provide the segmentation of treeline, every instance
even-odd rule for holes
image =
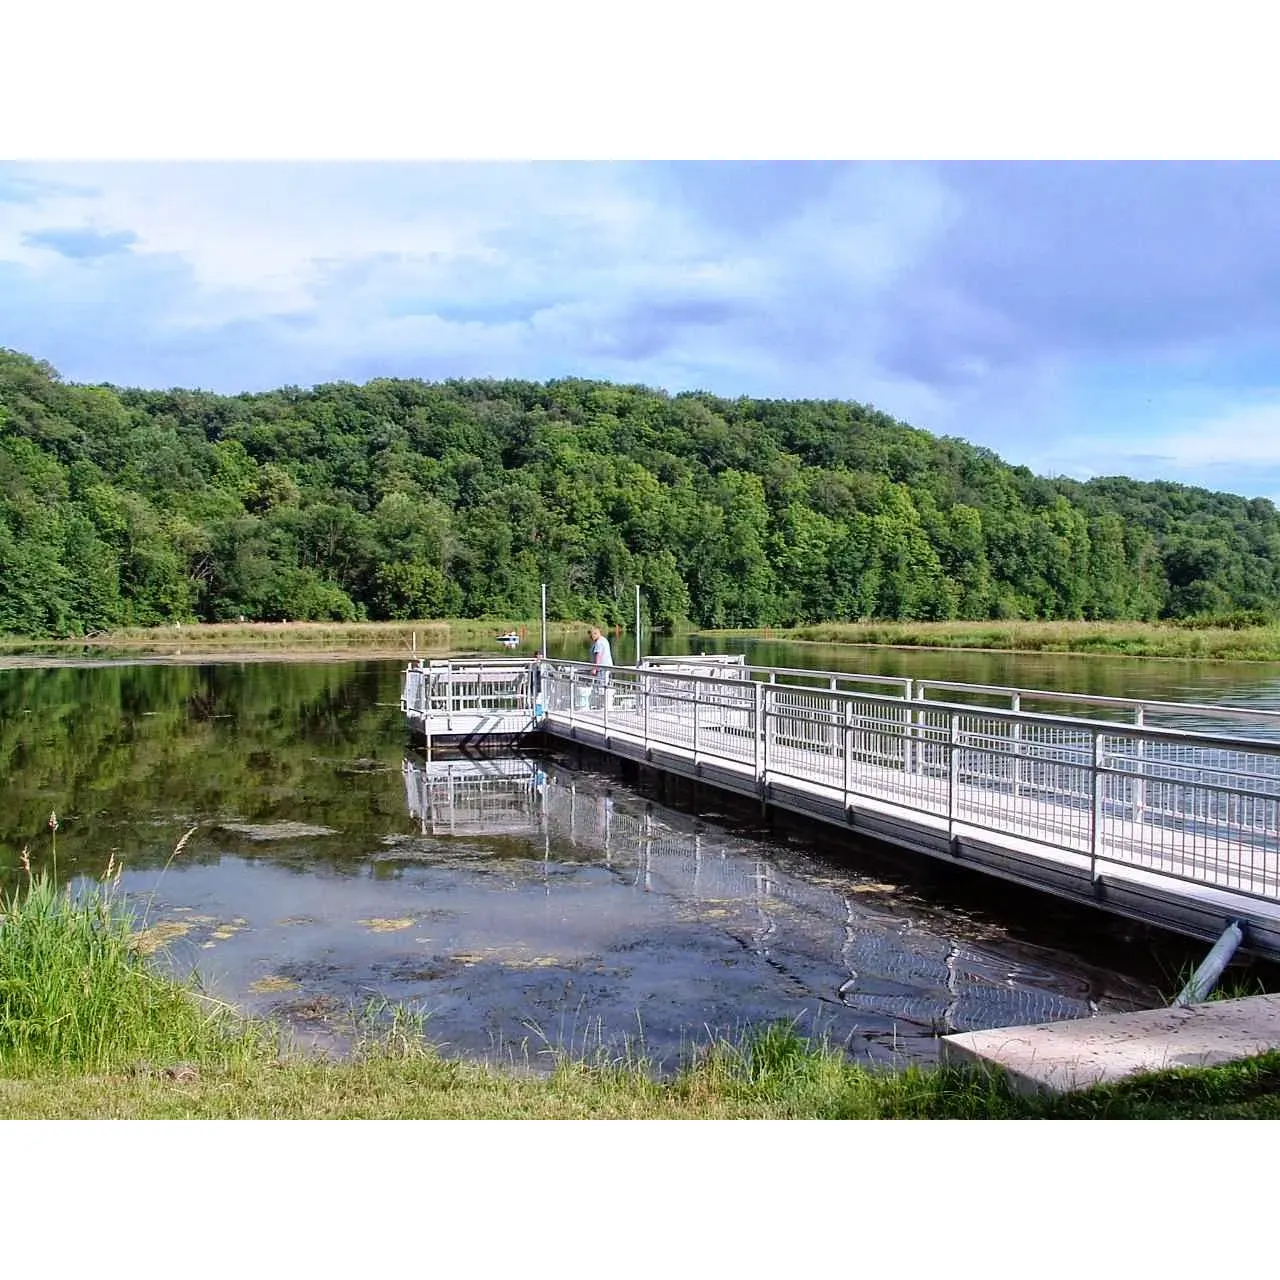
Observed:
[[[775,626],[822,620],[994,618],[1177,619],[1232,613],[1262,618],[1280,613],[1280,520],[1272,503],[1160,482],[1047,480],[955,438],[937,438],[856,402],[728,400],[592,382],[378,380],[235,396],[72,385],[37,359],[0,349],[0,632],[29,636],[67,635],[175,621],[536,616],[545,580],[551,616],[627,620],[640,582],[653,625]]]

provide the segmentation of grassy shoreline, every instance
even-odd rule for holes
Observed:
[[[467,649],[493,650],[494,637],[510,629],[525,635],[525,649],[537,643],[541,627],[537,619],[453,619],[395,622],[335,623],[318,622],[224,623],[129,629],[55,641],[0,636],[0,667],[51,665],[88,661],[142,658],[182,662],[275,659],[407,658],[414,653],[440,655]],[[954,621],[950,622],[875,622],[810,624],[792,628],[701,629],[690,633],[709,643],[748,638],[792,643],[1111,656],[1249,662],[1280,662],[1280,623],[1237,627],[1135,622]],[[584,621],[548,622],[549,640],[580,639],[589,625]]]
[[[138,942],[138,921],[111,879],[78,893],[55,889],[49,878],[29,875],[27,885],[0,899],[0,1118],[224,1118],[679,1119],[1280,1118],[1280,1051],[1220,1067],[1169,1071],[1063,1097],[1020,1098],[1000,1080],[939,1068],[871,1069],[851,1062],[836,1046],[806,1042],[788,1026],[767,1026],[734,1042],[719,1040],[700,1046],[672,1075],[660,1075],[641,1058],[581,1062],[559,1053],[546,1076],[444,1058],[422,1035],[422,1021],[400,1014],[370,1031],[350,1059],[336,1061],[290,1049],[279,1027],[248,1021],[155,969]]]
[[[793,628],[703,630],[695,633],[705,640],[756,639],[793,643],[833,644],[910,648],[1121,656],[1153,658],[1261,662],[1280,662],[1280,624],[1234,628],[1226,626],[1194,626],[1132,622],[1010,622],[956,621],[952,622],[883,622],[810,624]]]
[[[0,637],[0,667],[26,667],[134,658],[182,662],[296,659],[391,658],[445,654],[471,648],[495,652],[494,638],[510,629],[524,635],[526,649],[537,644],[541,633],[538,620],[449,620],[406,622],[344,623],[305,622],[193,624],[180,626],[129,629],[83,637],[49,640]],[[548,622],[548,639],[585,638],[587,622]]]

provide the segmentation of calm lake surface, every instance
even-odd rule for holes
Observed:
[[[1160,1004],[1204,948],[1137,930],[1092,912],[803,829],[759,828],[757,814],[701,808],[552,757],[427,763],[410,749],[398,705],[401,662],[134,664],[0,670],[0,766],[7,800],[0,815],[0,882],[16,884],[21,849],[65,878],[100,875],[112,855],[125,866],[123,885],[171,965],[242,1008],[283,1019],[302,1041],[342,1050],[369,1002],[404,1002],[427,1015],[427,1035],[453,1052],[539,1063],[548,1048],[615,1051],[625,1041],[667,1061],[714,1033],[787,1017],[874,1060],[931,1060],[939,1033]],[[753,662],[1187,701],[1280,708],[1280,666],[760,644],[738,646]],[[177,841],[195,828],[179,857],[169,860]]]

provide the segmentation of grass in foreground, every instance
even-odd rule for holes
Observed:
[[[536,1077],[443,1058],[427,1047],[396,1053],[372,1046],[349,1062],[246,1059],[185,1073],[160,1071],[74,1076],[65,1073],[0,1081],[0,1118],[551,1119],[1043,1119],[1280,1118],[1280,1052],[1226,1067],[1165,1073],[1061,1098],[1026,1099],[1015,1096],[1000,1082],[949,1071],[912,1068],[897,1073],[874,1072],[852,1065],[832,1050],[812,1047],[785,1028],[770,1029],[740,1045],[721,1044],[670,1080],[657,1080],[640,1065],[561,1063],[549,1077]]]
[[[1136,622],[953,621],[949,622],[886,622],[813,624],[787,629],[702,632],[706,637],[747,636],[787,641],[938,648],[961,648],[1023,652],[1049,652],[1248,661],[1280,661],[1280,625],[1197,627]]]
[[[406,1016],[368,1037],[349,1061],[337,1062],[280,1051],[272,1029],[245,1022],[153,969],[137,947],[134,923],[110,884],[73,897],[38,875],[0,904],[0,1118],[674,1118],[1280,1118],[1280,1053],[1202,1071],[1179,1070],[1062,1098],[1020,1098],[997,1079],[915,1067],[896,1072],[860,1068],[832,1046],[808,1043],[787,1026],[770,1026],[736,1042],[718,1041],[705,1046],[674,1074],[663,1077],[644,1059],[577,1061],[559,1054],[547,1076],[445,1059],[421,1037],[421,1024]]]

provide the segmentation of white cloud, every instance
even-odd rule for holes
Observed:
[[[1261,402],[1222,409],[1206,398],[1158,434],[1134,440],[1135,426],[1099,432],[1111,387],[1104,376],[1090,405],[1077,394],[1094,358],[1088,345],[1060,340],[1052,324],[1063,273],[1028,250],[1013,277],[961,271],[967,252],[989,268],[1007,239],[1037,217],[1005,170],[961,181],[962,170],[892,165],[761,168],[535,164],[97,164],[16,167],[0,174],[0,342],[48,359],[74,380],[204,386],[226,392],[367,376],[586,376],[735,396],[856,398],[929,430],[962,437],[1043,473],[1158,475],[1237,490],[1260,485],[1262,469],[1280,466],[1280,408]],[[1109,357],[1117,383],[1168,380],[1195,364],[1207,385],[1220,342],[1204,342],[1145,365],[1141,343]],[[1102,283],[1080,287],[1117,333],[1131,317],[1110,315]],[[1112,291],[1128,306],[1135,290],[1123,280]],[[985,229],[991,207],[1002,212],[995,233]],[[989,202],[975,217],[975,189]]]
[[[1180,470],[1212,466],[1280,466],[1280,398],[1272,402],[1241,406],[1213,416],[1190,428],[1173,432],[1154,442],[1154,450]]]
[[[851,323],[858,298],[873,302],[949,214],[944,188],[927,174],[905,169],[844,171],[826,193],[756,234],[732,233],[741,211],[724,207],[710,222],[671,197],[654,168],[605,165],[148,165],[31,167],[25,173],[50,185],[42,197],[0,206],[0,257],[26,269],[35,285],[68,299],[77,289],[98,296],[83,267],[29,241],[52,226],[132,235],[128,253],[112,264],[108,279],[126,309],[139,281],[166,278],[167,295],[148,294],[146,314],[132,316],[162,360],[166,339],[180,332],[308,316],[311,327],[269,331],[279,346],[282,381],[309,380],[306,353],[366,353],[382,362],[397,354],[505,356],[536,372],[539,342],[549,362],[590,373],[600,359],[632,360],[631,379],[652,378],[643,358],[668,345],[716,370],[757,371],[825,360],[824,334],[831,329],[846,365],[870,362],[871,312]]]
[[[1034,458],[1035,469],[1045,474],[1064,475],[1083,480],[1100,475],[1123,475],[1146,480],[1162,479],[1192,486],[1269,497],[1280,503],[1280,398],[1201,412],[1197,416],[1180,415],[1165,429],[1116,430],[1106,434],[1076,435],[1062,446],[1043,449]]]

